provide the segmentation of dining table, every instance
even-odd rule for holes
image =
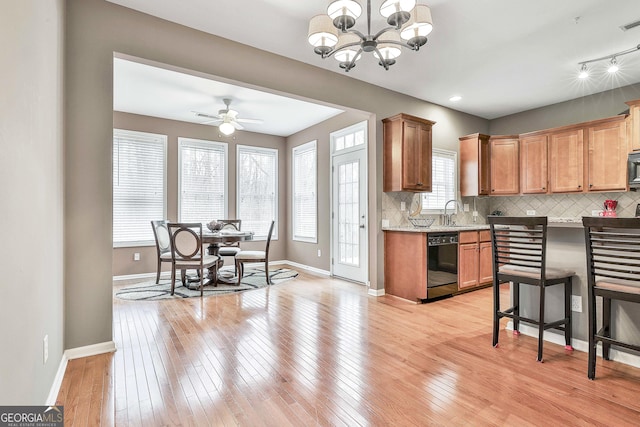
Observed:
[[[215,231],[203,230],[202,239],[202,244],[208,244],[207,250],[209,255],[218,255],[220,246],[233,243],[253,240],[254,233],[249,231],[241,231],[229,229],[222,229],[224,230]],[[221,258],[217,265],[209,269],[209,277],[213,278],[217,276],[217,282],[228,284],[237,284],[235,275],[229,275],[228,272],[221,274],[220,269],[224,262]]]

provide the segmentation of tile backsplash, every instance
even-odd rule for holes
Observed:
[[[528,210],[536,210],[536,215],[552,217],[574,218],[591,215],[593,210],[602,210],[604,200],[609,199],[618,201],[617,214],[622,217],[631,217],[635,216],[636,205],[640,202],[640,193],[632,192],[616,192],[573,194],[538,195],[491,197],[490,211],[500,210],[504,215],[513,216],[525,216]]]
[[[470,212],[460,212],[453,217],[457,224],[473,224],[472,212],[474,201],[478,214],[477,223],[486,223],[486,218],[491,212],[499,211],[508,216],[525,216],[529,210],[534,210],[540,216],[571,218],[591,215],[593,210],[602,210],[604,199],[618,200],[617,214],[622,217],[635,217],[636,206],[640,201],[640,192],[628,191],[630,192],[615,192],[576,194],[538,195],[482,197],[463,197],[460,202],[470,205]],[[409,226],[408,215],[415,193],[403,192],[383,193],[382,202],[382,218],[389,220],[389,225],[399,227]],[[441,224],[441,215],[436,215],[435,224]],[[405,203],[406,211],[401,211],[401,202]]]

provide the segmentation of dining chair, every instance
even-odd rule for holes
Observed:
[[[205,254],[202,244],[202,223],[167,223],[170,238],[172,261],[171,286],[171,295],[174,295],[176,270],[181,270],[182,285],[186,287],[186,270],[191,269],[198,270],[201,297],[203,294],[205,269],[212,268],[215,272],[211,280],[215,284],[217,284],[217,265],[219,258],[217,255],[213,255]]]
[[[239,242],[226,242],[218,247],[218,255],[221,257],[235,257],[241,249],[239,243]],[[239,231],[241,230],[241,219],[224,219],[222,220],[217,220],[218,223],[222,224],[221,230],[228,229]],[[237,268],[234,261],[234,274],[237,274]]]
[[[538,348],[537,361],[543,362],[543,338],[545,330],[554,328],[565,332],[565,349],[572,351],[571,340],[572,336],[571,307],[572,278],[576,272],[547,266],[547,217],[517,217],[489,216],[493,256],[493,294],[494,298],[493,319],[493,346],[498,348],[498,340],[500,319],[504,317],[513,319],[513,335],[519,335],[520,321],[538,326]],[[545,300],[546,288],[558,284],[564,284],[564,318],[549,322],[545,318]],[[538,319],[527,318],[520,313],[520,287],[521,283],[539,287],[539,296]],[[501,282],[512,282],[512,306],[504,311],[500,307],[500,286]]]
[[[157,252],[157,269],[156,284],[159,284],[159,281],[161,273],[161,266],[162,262],[172,262],[170,239],[169,233],[167,227],[167,220],[156,220],[151,222],[155,240]]]
[[[255,263],[260,262],[264,262],[265,266],[265,272],[267,284],[271,285],[269,274],[269,266],[268,266],[270,242],[272,237],[275,221],[272,221],[269,230],[267,238],[265,250],[263,251],[249,251],[241,250],[235,257],[235,261],[237,273],[237,284],[240,285],[244,272],[244,262],[250,262]]]
[[[595,379],[597,342],[602,342],[602,356],[604,360],[610,360],[610,349],[613,345],[633,350],[640,351],[640,343],[630,343],[625,339],[612,337],[612,300],[640,303],[640,218],[628,218],[582,217],[585,234],[587,270],[589,342],[588,353],[588,379]],[[601,329],[597,330],[597,314],[596,297],[602,297],[601,320]]]

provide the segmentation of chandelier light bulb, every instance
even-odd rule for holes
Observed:
[[[617,72],[618,70],[619,72],[619,67],[618,67],[616,58],[614,56],[611,60],[611,62],[609,67],[607,71],[612,74]]]
[[[219,125],[219,131],[223,134],[227,136],[228,136],[234,133],[235,129],[235,128],[232,124],[228,122],[225,122]]]

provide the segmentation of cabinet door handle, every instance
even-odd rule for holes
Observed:
[[[579,189],[583,186],[580,185],[579,184],[577,188]]]

